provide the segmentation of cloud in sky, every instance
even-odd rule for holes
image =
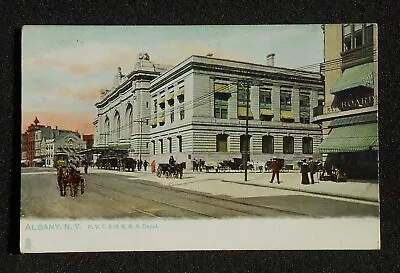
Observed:
[[[323,61],[323,36],[319,25],[295,25],[273,26],[258,25],[256,26],[169,26],[157,27],[147,26],[143,27],[63,26],[29,26],[23,28],[22,92],[23,130],[37,116],[42,124],[51,125],[73,130],[77,129],[83,132],[93,132],[92,122],[97,113],[94,104],[100,99],[100,89],[112,88],[113,78],[119,66],[124,75],[132,71],[139,52],[148,52],[152,61],[158,64],[175,65],[193,55],[205,55],[213,52],[214,57],[256,63],[265,63],[265,58],[268,53],[276,53],[276,65],[293,68]]]

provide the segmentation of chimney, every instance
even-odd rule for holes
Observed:
[[[267,64],[269,66],[274,66],[275,58],[275,53],[270,53],[272,54],[268,54],[266,58]]]

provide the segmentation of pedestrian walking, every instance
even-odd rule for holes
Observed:
[[[141,159],[138,161],[138,171],[141,171],[142,165],[143,163]]]
[[[84,169],[85,174],[89,173],[88,172],[88,167],[89,165],[86,159],[83,161]]]
[[[310,184],[308,176],[309,168],[309,166],[306,159],[303,159],[301,163],[300,164],[300,170],[302,177],[301,184],[305,184],[306,185]]]
[[[278,159],[274,157],[271,161],[270,166],[272,173],[272,177],[270,181],[270,183],[273,183],[275,176],[277,177],[277,183],[280,184],[279,178],[279,174],[280,166]]]
[[[147,169],[148,163],[145,159],[143,163],[144,171],[148,170]]]
[[[203,168],[204,161],[201,160],[203,159],[199,159],[199,171],[202,172],[202,168]]]
[[[193,167],[193,173],[197,168],[197,163],[196,159],[193,159],[192,164],[193,164],[192,169]]]
[[[310,178],[311,184],[314,184],[314,175],[316,171],[316,164],[310,156],[309,160],[308,165],[309,163],[309,168]]]
[[[154,159],[151,163],[151,171],[153,174],[156,170],[156,163]]]
[[[132,171],[134,172],[137,164],[137,160],[135,159],[133,159],[133,166]]]

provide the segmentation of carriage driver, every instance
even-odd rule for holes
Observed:
[[[169,159],[169,164],[172,166],[174,166],[176,162],[172,155],[171,155]]]

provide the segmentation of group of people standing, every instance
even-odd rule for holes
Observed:
[[[310,157],[308,162],[307,159],[304,159],[300,162],[298,164],[300,168],[301,178],[301,184],[315,184],[314,175],[317,171],[318,162],[313,161],[312,157],[311,159]],[[281,164],[280,160],[277,158],[273,158],[270,163],[269,166],[271,170],[272,174],[271,178],[270,183],[274,183],[275,177],[277,178],[277,183],[280,184],[279,176],[279,172],[282,167]]]
[[[204,161],[201,159],[197,160],[195,159],[194,158],[192,162],[193,172],[195,171],[199,171],[202,172],[202,171],[205,167],[205,161]]]

